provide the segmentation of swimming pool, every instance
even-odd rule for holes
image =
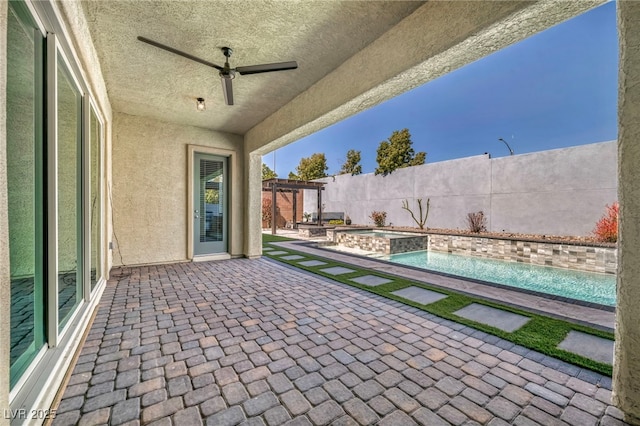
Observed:
[[[611,306],[616,306],[616,275],[594,273],[513,262],[429,251],[412,252],[388,255],[380,258],[391,262],[494,283],[594,303]]]

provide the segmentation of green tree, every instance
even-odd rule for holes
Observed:
[[[300,177],[293,172],[289,172],[288,179],[291,180],[301,180]]]
[[[324,153],[313,153],[310,157],[302,158],[299,164],[296,168],[296,173],[300,180],[305,180],[305,181],[327,177],[326,172],[328,169],[326,158]]]
[[[277,173],[269,168],[265,163],[262,163],[262,180],[266,180],[270,179],[277,178]]]
[[[375,171],[375,175],[381,174],[385,176],[400,168],[424,164],[426,159],[426,152],[420,152],[416,153],[412,147],[411,136],[408,129],[399,130],[394,131],[388,140],[382,141],[379,146],[377,152],[377,159],[378,166]]]
[[[341,171],[337,174],[346,174],[357,175],[362,173],[362,166],[359,164],[361,160],[361,151],[357,151],[352,149],[347,152],[345,163],[342,166]]]
[[[206,189],[205,192],[205,203],[210,204],[218,204],[219,202],[219,195],[220,195],[218,190],[210,189]]]

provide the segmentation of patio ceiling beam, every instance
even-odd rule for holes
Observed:
[[[387,32],[249,131],[245,135],[245,148],[247,152],[263,155],[375,105],[425,83],[599,5],[606,0],[574,2],[525,2],[521,1],[499,2],[491,1],[481,2],[427,2]]]

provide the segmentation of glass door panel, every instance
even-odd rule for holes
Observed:
[[[101,193],[100,189],[101,175],[101,125],[93,108],[91,108],[90,121],[90,206],[90,245],[91,249],[90,262],[90,269],[91,291],[95,286],[102,275],[101,264]]]
[[[82,299],[82,244],[80,179],[81,161],[81,134],[82,96],[65,64],[62,56],[58,54],[58,75],[57,88],[58,102],[57,106],[58,114],[58,143],[57,150],[58,162],[57,175],[58,185],[57,189],[58,203],[58,240],[57,244],[58,256],[58,330],[62,329]]]
[[[11,293],[11,336],[10,359],[11,386],[15,384],[43,345],[45,328],[44,317],[43,240],[43,155],[42,135],[43,115],[43,36],[33,23],[24,5],[10,1],[8,8],[7,43],[7,87],[6,91],[7,113],[7,171]]]
[[[227,158],[195,153],[194,200],[194,254],[198,255],[227,252],[227,216],[226,212],[227,206],[227,176]]]

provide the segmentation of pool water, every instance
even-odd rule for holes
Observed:
[[[615,306],[616,302],[616,275],[585,272],[566,269],[490,259],[429,251],[419,251],[389,255],[381,258],[391,262],[435,271],[540,292],[604,305]]]
[[[345,232],[349,234],[353,234],[370,237],[383,238],[389,239],[402,238],[420,236],[420,234],[416,234],[396,232],[390,232],[370,230],[364,230],[362,231],[351,231]]]

